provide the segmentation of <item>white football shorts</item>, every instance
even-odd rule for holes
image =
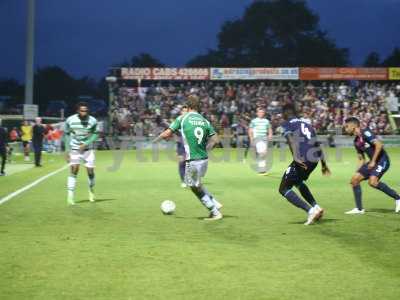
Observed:
[[[71,150],[69,154],[70,165],[77,165],[84,164],[85,167],[90,168],[94,168],[95,166],[95,155],[94,150],[87,150],[82,152],[78,150]]]
[[[208,159],[207,159],[202,160],[186,161],[185,172],[185,181],[186,185],[190,187],[194,186],[195,187],[199,187],[201,184],[201,178],[204,177],[207,171],[208,167]]]

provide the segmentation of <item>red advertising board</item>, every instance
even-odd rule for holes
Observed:
[[[137,79],[146,80],[208,80],[210,77],[210,73],[208,68],[121,68],[121,78],[124,79],[139,80]]]
[[[300,80],[388,80],[388,70],[385,68],[300,68]]]

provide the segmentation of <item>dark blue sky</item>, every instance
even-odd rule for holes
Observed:
[[[37,0],[35,66],[59,65],[75,76],[89,75],[98,78],[105,75],[111,65],[140,52],[148,52],[167,64],[173,66],[182,66],[192,57],[216,46],[216,36],[222,23],[227,20],[241,16],[245,8],[253,0],[148,0],[144,1],[132,0],[70,0],[66,1],[48,0]],[[340,47],[349,47],[351,51],[351,58],[353,65],[360,65],[368,53],[373,50],[378,51],[383,58],[396,46],[400,46],[400,0],[308,0],[309,6],[319,14],[321,27],[329,32],[330,37],[334,38]],[[0,77],[14,77],[23,82],[24,76],[26,20],[26,0],[0,0]]]

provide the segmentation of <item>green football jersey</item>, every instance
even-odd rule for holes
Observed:
[[[66,120],[65,124],[64,133],[69,139],[69,145],[65,146],[73,150],[79,150],[80,144],[86,144],[88,149],[93,149],[93,143],[96,139],[98,134],[97,127],[97,121],[94,117],[90,116],[84,121],[80,119],[78,114],[76,114],[71,116]]]
[[[210,122],[197,112],[189,112],[182,116],[180,116],[171,124],[169,128],[174,132],[179,131],[181,132],[183,140],[186,156],[186,160],[196,160],[207,159],[208,157],[206,148],[209,137],[215,135],[215,131]]]
[[[253,129],[253,137],[256,138],[267,138],[267,134],[268,130],[270,127],[270,123],[268,119],[264,118],[256,118],[252,120],[249,126],[249,127]]]

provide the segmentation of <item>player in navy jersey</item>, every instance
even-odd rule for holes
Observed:
[[[187,186],[184,180],[185,176],[185,161],[186,157],[183,139],[181,132],[180,131],[176,133],[176,151],[178,159],[178,168],[181,181],[181,187],[186,188]],[[187,113],[187,107],[185,104],[181,109],[180,114],[181,116]]]
[[[346,133],[352,136],[355,136],[354,143],[360,162],[360,167],[351,179],[351,183],[355,199],[356,207],[345,214],[364,214],[365,210],[363,209],[360,183],[364,180],[368,180],[370,186],[383,192],[395,200],[395,211],[396,213],[400,212],[400,195],[380,180],[390,166],[389,156],[383,147],[383,143],[375,136],[369,128],[361,129],[359,120],[353,116],[345,120],[345,129]],[[369,162],[365,161],[367,155]]]
[[[283,134],[286,138],[293,157],[293,161],[289,166],[283,176],[280,184],[279,191],[288,201],[297,207],[304,210],[308,215],[305,225],[309,225],[320,219],[325,211],[317,204],[315,199],[305,183],[305,182],[321,160],[322,172],[325,175],[329,175],[330,171],[325,160],[323,152],[317,140],[315,131],[309,120],[296,117],[296,112],[293,105],[284,105],[282,114],[285,121],[282,125],[283,129]],[[299,197],[292,188],[296,186],[304,200]]]

